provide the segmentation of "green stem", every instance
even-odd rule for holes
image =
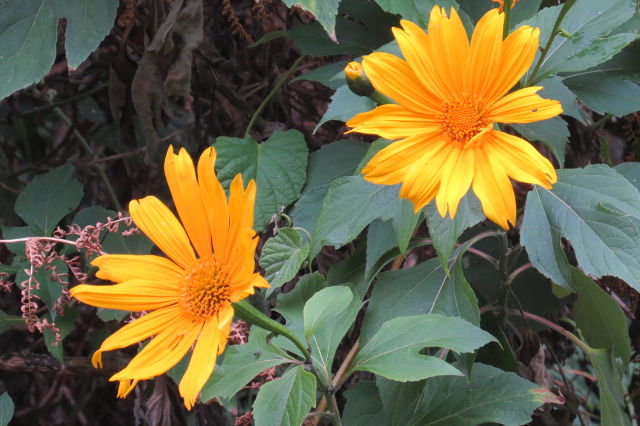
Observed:
[[[532,83],[536,82],[537,73],[538,73],[547,55],[554,40],[560,29],[560,26],[564,18],[568,12],[575,2],[575,0],[566,0],[557,18],[551,33],[547,42],[534,69],[529,78],[527,78],[524,87],[528,86]]]
[[[306,360],[311,360],[311,355],[305,346],[291,331],[281,324],[273,320],[258,310],[245,300],[241,300],[233,304],[234,309],[237,316],[251,324],[253,324],[265,329],[277,335],[281,335],[287,338],[299,348]]]
[[[247,128],[244,134],[245,139],[250,136],[250,132],[254,125],[256,121],[260,116],[262,112],[268,103],[271,99],[279,90],[282,86],[290,77],[297,69],[301,62],[305,59],[305,55],[301,55],[281,78],[264,99],[252,116],[247,126]]]
[[[503,12],[505,16],[504,22],[503,33],[503,38],[504,40],[508,36],[510,23],[510,18],[512,3],[513,0],[504,0],[504,5]]]
[[[374,91],[369,97],[379,105],[389,104],[393,102],[389,99],[389,98],[382,94],[376,91]]]
[[[115,193],[114,189],[100,164],[94,163],[93,167],[104,184],[111,199],[113,204],[118,211],[124,211]],[[97,157],[88,142],[78,130],[74,128],[73,133],[84,149],[91,157],[94,162]],[[58,107],[53,107],[53,111],[67,126],[72,127],[74,126],[68,116]]]

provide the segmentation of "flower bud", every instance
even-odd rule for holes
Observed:
[[[374,89],[366,75],[361,64],[357,62],[353,61],[347,64],[344,70],[345,75],[348,86],[353,93],[362,96],[372,96]]]

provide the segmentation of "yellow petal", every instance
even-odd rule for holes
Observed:
[[[376,52],[363,57],[363,66],[367,76],[376,90],[393,100],[407,109],[420,113],[438,113],[440,101],[429,89],[424,87],[407,62],[394,55],[384,52]]]
[[[157,335],[169,326],[174,322],[180,319],[180,308],[176,305],[165,308],[159,309],[145,315],[144,316],[129,323],[114,333],[106,339],[92,357],[92,364],[96,367],[102,367],[102,352],[123,348],[142,341],[153,335]]]
[[[129,363],[125,368],[111,377],[111,381],[127,379],[131,380],[133,379],[142,380],[151,378],[166,372],[181,360],[191,347],[195,341],[204,323],[194,323],[187,320],[183,320],[175,322],[161,332],[146,345]]]
[[[189,411],[195,403],[202,388],[213,372],[217,360],[218,346],[226,346],[226,339],[222,340],[217,318],[214,318],[204,324],[197,341],[188,366],[179,384],[179,391],[183,399],[186,407]]]
[[[475,150],[472,146],[471,148],[454,150],[447,158],[443,166],[440,185],[436,200],[436,205],[441,216],[445,218],[448,209],[451,218],[455,217],[460,200],[469,190],[474,175],[475,159]]]
[[[528,87],[523,89],[513,92],[505,96],[492,105],[491,110],[488,115],[489,119],[496,122],[507,123],[527,123],[549,119],[562,113],[562,108],[559,101],[545,99],[536,94],[543,87]]]
[[[120,380],[118,386],[117,397],[120,398],[125,398],[135,387],[139,381],[140,380]]]
[[[93,260],[90,264],[99,268],[96,274],[98,278],[115,282],[127,281],[133,279],[143,279],[166,282],[178,285],[185,271],[168,259],[159,256],[151,255],[126,255],[110,254],[100,256]]]
[[[170,146],[165,157],[164,169],[167,182],[175,204],[176,209],[192,244],[196,249],[200,257],[210,257],[212,253],[211,244],[211,235],[207,218],[204,213],[206,209],[202,199],[199,185],[197,181],[193,162],[191,157],[185,149],[181,148],[177,156],[173,153],[173,146]]]
[[[348,133],[354,132],[377,135],[387,139],[392,140],[411,137],[419,133],[423,133],[429,129],[437,129],[439,122],[436,118],[418,114],[400,105],[392,104],[388,104],[379,106],[373,110],[368,112],[358,114],[347,122],[346,125],[353,128]]]
[[[241,255],[243,246],[245,245],[255,237],[255,231],[253,231],[254,207],[256,190],[255,181],[251,180],[248,184],[246,190],[243,187],[242,175],[238,174],[232,181],[230,188],[230,194],[228,206],[230,217],[230,223],[228,240],[225,259],[229,260],[234,258],[234,256]]]
[[[201,194],[203,201],[206,207],[205,211],[201,213],[206,215],[211,232],[211,236],[214,249],[214,254],[222,259],[228,239],[229,217],[226,195],[216,176],[214,168],[216,157],[216,152],[214,147],[210,147],[201,154],[198,164],[198,176]],[[217,255],[220,250],[220,256]]]
[[[159,200],[156,197],[148,196],[142,199],[130,201],[129,210],[132,218],[136,225],[168,256],[182,268],[186,268],[195,261],[195,255],[189,241],[187,235],[182,226],[170,210]]]
[[[504,169],[509,177],[518,181],[542,186],[548,189],[557,181],[557,175],[553,166],[549,160],[543,156],[528,142],[518,137],[501,132],[492,131],[487,134],[486,139],[483,143],[483,147],[487,153],[499,163]]]
[[[468,90],[477,100],[484,99],[492,91],[493,79],[499,72],[502,65],[503,38],[503,30],[504,14],[498,13],[498,9],[492,9],[483,16],[477,24],[473,33],[471,43],[469,61],[468,67],[466,68],[467,82],[466,86]]]
[[[88,285],[84,284],[73,287],[70,291],[72,296],[84,303],[98,307],[131,311],[146,311],[158,309],[177,303],[178,291],[177,287],[171,284],[160,282],[141,279],[133,279],[114,285]]]
[[[509,223],[515,226],[516,218],[516,207],[514,190],[510,181],[504,169],[491,158],[489,153],[479,148],[476,152],[476,160],[475,173],[472,187],[481,202],[485,216],[505,229],[509,229]]]

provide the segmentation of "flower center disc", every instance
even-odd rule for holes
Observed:
[[[444,104],[440,118],[440,122],[442,130],[451,140],[466,143],[483,130],[491,123],[484,116],[484,111],[480,106],[469,100],[448,102]]]
[[[201,259],[190,269],[186,271],[180,291],[179,298],[179,304],[183,309],[186,314],[196,321],[205,321],[218,314],[223,305],[229,301],[231,292],[229,272],[215,260],[211,258]]]

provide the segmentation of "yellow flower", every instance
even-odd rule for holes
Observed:
[[[478,23],[470,43],[458,14],[453,8],[449,19],[444,10],[437,6],[432,9],[427,34],[412,22],[401,21],[402,29],[394,27],[393,32],[405,59],[386,53],[378,52],[365,56],[363,62],[365,71],[376,90],[393,100],[395,104],[382,105],[371,111],[359,114],[347,122],[354,132],[377,135],[396,141],[376,154],[363,169],[364,178],[373,183],[391,185],[402,183],[400,196],[412,201],[416,212],[435,198],[439,213],[444,217],[448,210],[451,217],[455,216],[459,202],[471,186],[481,202],[486,216],[504,228],[516,222],[516,206],[513,188],[509,178],[550,188],[557,178],[553,165],[531,145],[523,139],[494,129],[494,123],[528,123],[553,117],[561,113],[563,109],[558,101],[544,99],[536,94],[543,87],[529,87],[507,94],[529,68],[538,48],[539,29],[523,25],[503,40],[504,15],[494,9],[485,14]]]
[[[195,343],[189,364],[179,385],[179,390],[187,409],[192,408],[203,386],[213,371],[217,357],[225,348],[234,312],[232,304],[254,293],[254,287],[268,287],[266,280],[255,272],[254,254],[258,240],[252,228],[256,188],[253,180],[244,188],[241,175],[237,175],[232,181],[228,200],[214,172],[216,153],[213,146],[204,151],[198,162],[197,179],[192,159],[183,148],[176,156],[170,146],[164,164],[166,178],[182,224],[163,203],[153,196],[130,202],[129,209],[133,221],[169,258],[153,255],[127,255],[109,254],[98,257],[91,263],[99,268],[96,276],[117,283],[113,285],[78,285],[71,290],[72,296],[92,306],[132,311],[150,312],[123,327],[104,341],[91,360],[95,367],[102,366],[102,352],[125,347],[155,336],[129,363],[125,368],[111,377],[110,381],[119,381],[118,397],[125,397],[138,382],[165,373],[182,359]]]
[[[494,2],[499,3],[500,7],[499,6],[499,11],[502,12],[504,8],[504,0],[491,0]],[[512,0],[511,7],[512,9],[515,5],[519,0]]]

